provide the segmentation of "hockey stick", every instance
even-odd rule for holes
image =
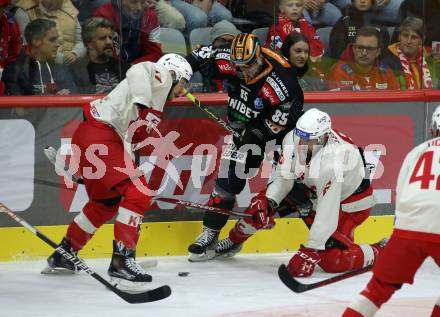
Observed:
[[[239,138],[241,137],[240,133],[236,131],[233,127],[222,119],[210,111],[208,107],[201,104],[200,100],[199,100],[187,90],[185,89],[184,88],[184,93],[186,97],[192,101],[194,105],[195,105],[200,109],[206,113],[207,113],[209,117],[215,121],[233,135],[234,137]]]
[[[161,201],[182,206],[196,208],[224,214],[229,215],[233,215],[243,217],[252,218],[253,216],[248,214],[236,211],[223,209],[221,208],[209,206],[193,202],[185,201],[172,198],[159,197],[155,197],[154,200]],[[56,150],[51,146],[45,148],[44,152],[49,161],[66,177],[72,180],[73,182],[81,184],[83,183],[83,179],[75,177],[69,173],[67,168],[60,166],[57,167],[55,163],[56,154]]]
[[[154,289],[138,293],[126,292],[118,288],[99,275],[90,268],[87,265],[82,259],[59,246],[23,219],[17,215],[3,204],[0,202],[0,212],[4,213],[34,234],[53,248],[59,253],[86,273],[94,278],[114,293],[129,303],[144,303],[156,301],[163,299],[171,295],[171,289],[167,284]]]
[[[154,197],[154,200],[159,201],[165,202],[181,206],[187,207],[191,207],[204,210],[227,215],[232,215],[247,218],[253,218],[253,215],[240,212],[232,210],[228,210],[216,207],[206,205],[193,202],[176,199],[172,198],[158,197]]]
[[[282,282],[290,289],[296,293],[301,293],[317,288],[331,284],[349,278],[362,274],[371,270],[373,265],[366,266],[366,267],[361,269],[349,271],[336,276],[313,283],[308,284],[304,284],[300,282],[291,276],[288,271],[286,266],[284,264],[279,267],[278,271],[278,275]]]

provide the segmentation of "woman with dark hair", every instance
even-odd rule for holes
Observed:
[[[311,63],[309,69],[309,43],[307,39],[302,33],[292,32],[286,37],[281,49],[281,54],[289,60],[294,69],[301,87],[304,90],[324,90],[325,86],[324,81],[324,75],[320,68],[318,63]]]

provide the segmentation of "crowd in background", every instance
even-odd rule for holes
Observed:
[[[275,17],[265,12],[246,10],[246,2],[237,0],[218,1],[214,0],[25,0],[0,0],[0,70],[1,74],[0,95],[30,95],[53,94],[58,95],[108,93],[123,79],[130,65],[143,61],[157,61],[164,52],[161,28],[171,28],[181,33],[186,41],[183,51],[190,52],[192,47],[190,41],[191,33],[197,29],[209,27],[210,43],[214,46],[229,45],[236,34],[266,27],[267,31],[260,44],[279,53],[290,61],[295,70],[291,76],[298,76],[303,90],[385,90],[440,89],[440,25],[434,21],[440,14],[440,0],[278,0],[274,5],[278,11]],[[193,86],[201,91],[224,91],[223,83],[195,76]],[[319,38],[320,30],[326,30],[328,39]]]

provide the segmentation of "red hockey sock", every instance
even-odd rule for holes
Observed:
[[[118,205],[110,206],[106,206],[100,202],[90,201],[84,207],[82,212],[75,217],[74,221],[70,224],[66,235],[75,251],[81,250],[84,246],[91,238],[99,227],[113,217],[117,210]]]
[[[356,311],[349,307],[349,308],[346,309],[343,314],[342,317],[365,317],[362,314]]]
[[[381,307],[383,303],[387,302],[398,288],[392,284],[384,282],[379,279],[373,275],[373,276],[367,285],[366,289],[365,289],[360,293],[367,298],[372,302],[379,308]]]
[[[90,240],[93,235],[81,229],[75,221],[73,221],[69,226],[67,231],[66,236],[70,243],[72,248],[74,251],[78,251],[82,249],[86,243]]]
[[[438,305],[435,305],[432,312],[431,317],[440,317],[440,304],[436,304]]]

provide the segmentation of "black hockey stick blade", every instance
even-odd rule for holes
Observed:
[[[112,289],[116,294],[129,303],[133,304],[142,303],[146,303],[161,300],[170,296],[172,291],[168,285],[164,285],[157,288],[138,293],[123,291],[114,286],[113,285],[114,289]]]
[[[161,300],[171,295],[171,290],[168,285],[164,285],[157,288],[141,292],[130,292],[121,290],[112,284],[88,267],[84,260],[62,248],[38,230],[16,214],[2,203],[0,203],[0,212],[4,213],[34,234],[53,248],[68,260],[77,266],[83,271],[101,283],[114,293],[129,303],[144,303]]]
[[[355,276],[362,274],[371,270],[372,269],[372,265],[367,266],[361,269],[349,271],[336,276],[313,283],[308,284],[304,284],[300,282],[291,276],[288,271],[286,266],[283,263],[278,270],[278,275],[281,281],[291,290],[296,293],[301,293],[324,286],[346,279]]]
[[[211,206],[206,205],[193,202],[176,199],[172,198],[158,197],[154,197],[154,200],[159,201],[165,202],[177,205],[186,207],[190,207],[203,210],[219,213],[227,215],[232,215],[247,218],[251,218],[254,216],[253,215],[240,212],[232,210],[229,210]]]

